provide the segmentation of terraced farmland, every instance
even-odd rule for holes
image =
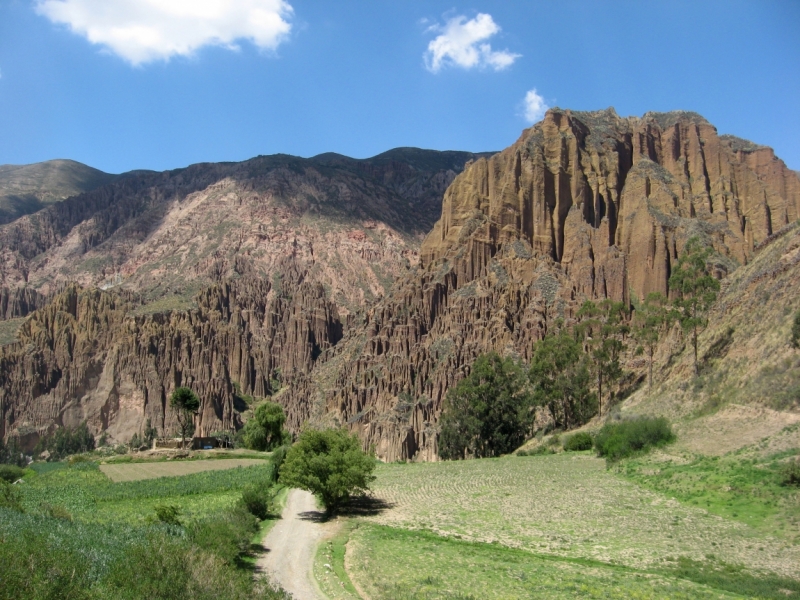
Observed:
[[[115,464],[100,464],[100,470],[115,483],[120,482],[134,481],[164,477],[171,477],[180,476],[208,471],[225,470],[240,467],[246,467],[264,465],[264,461],[260,459],[220,459],[216,460],[207,460],[164,462],[127,463]]]

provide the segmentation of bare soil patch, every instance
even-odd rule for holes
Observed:
[[[265,464],[263,460],[257,459],[220,459],[214,460],[176,462],[157,462],[110,464],[101,464],[99,468],[108,478],[115,482],[133,481],[163,477],[172,477],[214,470],[224,470],[239,467],[246,467]]]

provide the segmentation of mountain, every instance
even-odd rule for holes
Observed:
[[[201,434],[240,426],[247,396],[270,396],[285,407],[292,432],[308,424],[346,426],[384,460],[437,458],[437,422],[447,390],[465,376],[477,355],[492,350],[529,360],[532,348],[560,319],[570,325],[584,300],[609,298],[635,305],[650,291],[667,291],[667,278],[691,236],[713,248],[713,273],[743,293],[724,295],[714,311],[745,316],[756,297],[770,309],[733,339],[737,346],[777,336],[797,302],[784,283],[797,277],[796,255],[776,250],[794,242],[800,210],[800,180],[766,147],[722,135],[699,114],[682,111],[621,118],[612,109],[590,112],[553,109],[506,150],[492,156],[399,149],[362,161],[329,153],[308,159],[277,155],[238,163],[202,164],[163,173],[138,173],[0,226],[0,265],[6,321],[0,336],[13,343],[0,347],[0,434],[19,435],[28,446],[49,429],[86,420],[93,431],[105,430],[113,441],[126,441],[149,420],[162,432],[174,431],[175,418],[166,401],[175,386],[190,385],[203,400],[197,424]],[[667,367],[658,371],[658,385],[666,394],[686,383],[684,340],[675,332],[659,351]],[[725,342],[727,327],[712,325],[699,342],[711,370]],[[793,381],[795,369],[777,349],[768,363],[785,375],[768,375],[769,382]],[[631,390],[643,379],[642,359],[626,356]],[[739,400],[750,407],[764,402],[747,385]],[[630,401],[649,406],[636,391]]]
[[[402,277],[388,295],[368,310],[361,329],[354,329],[289,390],[280,395],[295,430],[304,421],[348,426],[385,460],[436,458],[436,424],[446,391],[466,374],[477,355],[492,350],[529,359],[532,347],[559,318],[570,324],[583,300],[608,298],[625,302],[638,301],[651,291],[667,292],[667,280],[689,237],[698,236],[714,249],[714,272],[720,279],[753,260],[762,244],[800,216],[800,180],[768,148],[718,134],[713,126],[695,112],[649,113],[640,118],[621,118],[612,110],[582,112],[554,109],[510,147],[495,156],[473,162],[445,192],[441,218],[423,242],[419,269]]]
[[[72,160],[52,160],[28,165],[0,165],[0,224],[7,223],[23,215],[33,213],[53,203],[84,192],[90,191],[114,181],[119,176],[106,173]]]
[[[102,188],[75,196],[0,228],[0,316],[6,319],[0,337],[10,344],[0,349],[0,402],[2,435],[22,434],[28,444],[49,428],[88,421],[94,431],[107,430],[112,440],[126,441],[148,418],[162,431],[172,426],[172,417],[165,400],[176,385],[191,385],[204,401],[198,431],[209,432],[241,424],[239,394],[264,396],[288,385],[300,373],[307,372],[324,352],[337,343],[347,328],[359,322],[365,307],[383,295],[395,279],[418,263],[420,240],[434,223],[444,191],[467,162],[480,155],[402,148],[364,161],[331,154],[305,159],[283,155],[259,157],[240,163],[201,164],[163,173],[133,172]]]

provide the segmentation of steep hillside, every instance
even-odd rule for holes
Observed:
[[[766,455],[800,446],[800,427],[789,427],[800,422],[800,352],[790,346],[791,328],[795,316],[800,309],[800,221],[782,230],[762,244],[751,263],[737,270],[723,281],[719,298],[709,315],[709,325],[700,337],[700,377],[693,378],[693,365],[690,349],[684,349],[679,336],[674,334],[662,344],[656,361],[657,375],[653,391],[642,387],[621,406],[624,413],[668,415],[677,421],[680,434],[678,447],[707,455],[718,455],[762,442],[760,450]]]
[[[11,222],[20,216],[33,213],[53,203],[84,192],[90,191],[114,181],[119,176],[106,173],[77,162],[69,160],[52,160],[44,162],[26,165],[0,165],[0,224]]]
[[[420,238],[431,227],[445,189],[473,154],[399,148],[374,159],[358,160],[331,154],[307,160],[288,156],[259,157],[243,163],[197,165],[168,173],[134,173],[96,191],[79,195],[0,228],[0,250],[3,260],[0,308],[8,326],[3,328],[3,341],[12,343],[0,349],[0,435],[21,435],[30,446],[44,430],[87,420],[94,431],[107,430],[112,440],[125,441],[149,419],[163,432],[174,426],[166,400],[176,385],[191,385],[204,400],[198,430],[205,433],[240,426],[240,393],[264,397],[309,371],[317,359],[340,339],[366,305],[384,294],[393,280],[417,263]]]
[[[420,270],[401,278],[391,294],[368,311],[363,330],[353,330],[315,370],[282,397],[295,428],[309,411],[317,422],[346,424],[387,460],[414,457],[432,460],[436,455],[436,424],[446,390],[461,378],[477,355],[492,349],[529,358],[531,347],[559,317],[569,322],[584,299],[610,298],[627,302],[653,291],[667,292],[667,279],[688,238],[696,234],[715,249],[715,274],[721,278],[752,259],[759,244],[800,215],[800,180],[769,149],[718,134],[713,126],[695,113],[649,113],[641,118],[620,118],[613,110],[585,113],[553,109],[512,146],[491,158],[475,161],[445,192],[442,216],[422,245]]]

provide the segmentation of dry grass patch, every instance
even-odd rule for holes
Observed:
[[[99,468],[106,476],[114,482],[134,481],[164,477],[173,477],[208,471],[224,470],[239,467],[247,467],[259,465],[263,465],[264,461],[260,459],[218,459],[214,460],[175,462],[157,462],[110,464],[102,464]]]

